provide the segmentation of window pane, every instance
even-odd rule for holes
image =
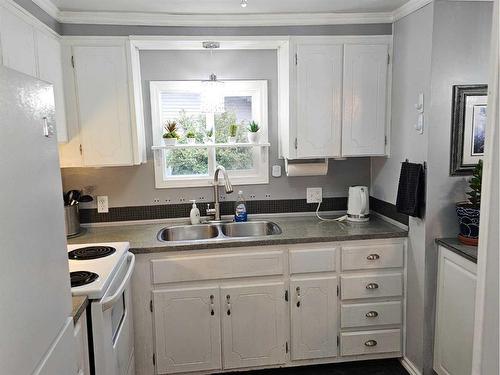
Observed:
[[[254,168],[254,154],[252,148],[248,147],[239,147],[235,148],[216,148],[216,156],[217,164],[224,166],[228,170],[250,170]]]
[[[228,112],[233,112],[236,116],[236,121],[241,124],[243,122],[247,123],[252,121],[252,96],[228,96],[224,98],[225,104],[225,110]]]
[[[173,149],[165,151],[166,164],[165,167],[165,177],[184,176],[197,176],[208,175],[208,150],[205,148],[190,148],[186,149]]]

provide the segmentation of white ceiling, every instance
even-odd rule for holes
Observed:
[[[314,13],[363,13],[392,12],[410,0],[248,0],[248,5],[245,9],[240,6],[240,0],[84,0],[51,0],[60,11],[93,12],[140,12],[151,13],[158,12],[174,14],[191,14],[196,15],[219,14],[266,14],[275,13],[288,14],[293,13],[297,14]]]

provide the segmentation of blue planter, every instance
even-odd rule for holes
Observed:
[[[479,235],[479,227],[480,213],[480,209],[474,208],[471,204],[467,203],[461,203],[456,205],[456,210],[458,218],[460,229],[460,233],[463,237],[467,237],[473,239],[477,239]]]

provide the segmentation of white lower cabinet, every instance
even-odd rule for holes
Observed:
[[[291,360],[337,357],[337,336],[338,332],[337,327],[337,277],[333,276],[326,277],[292,277],[290,283],[291,299],[290,303],[291,315]]]
[[[440,246],[439,253],[435,333],[433,370],[439,375],[470,375],[472,370],[473,340],[474,326],[475,298],[477,265],[445,248]]]
[[[171,289],[154,291],[153,296],[156,354],[156,365],[158,374],[173,373],[221,369],[221,344],[219,290],[217,286],[212,287]]]
[[[77,375],[90,375],[89,354],[89,345],[87,331],[87,322],[86,315],[84,312],[75,324],[74,329],[74,338],[76,343],[77,355],[76,354],[77,362]]]
[[[285,290],[283,282],[252,285],[234,285],[221,288],[223,345],[224,369],[228,369],[280,364],[285,362],[285,303],[284,296]]]
[[[150,349],[138,349],[136,372],[145,374],[206,373],[243,369],[268,368],[377,358],[400,357],[403,342],[404,268],[396,249],[405,252],[405,239],[381,240],[283,246],[204,250],[203,254],[174,252],[167,255],[149,254],[140,255],[143,273],[135,278],[142,283],[134,286],[137,301],[151,300],[152,310],[151,322],[141,316],[135,316],[135,327],[153,327],[151,344],[143,342],[148,336],[136,332],[136,347]],[[363,261],[368,255],[379,254],[379,269]],[[349,264],[348,270],[340,270],[341,264]],[[344,253],[350,261],[343,262]]]

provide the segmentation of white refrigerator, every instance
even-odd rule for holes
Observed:
[[[0,66],[0,374],[23,375],[36,374],[57,375],[76,374],[76,359],[71,312],[71,295],[64,225],[61,177],[58,156],[57,138],[51,129],[54,125],[54,97],[51,85],[15,71]]]

